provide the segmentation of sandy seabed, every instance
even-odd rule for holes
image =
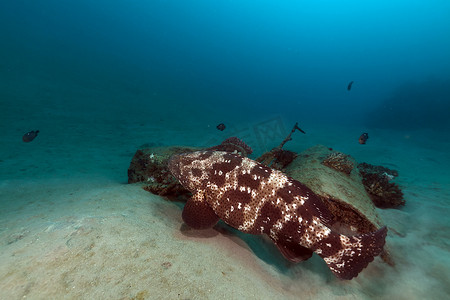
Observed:
[[[399,181],[405,192],[406,206],[397,210],[378,210],[389,229],[387,241],[396,264],[394,268],[377,259],[356,278],[350,281],[342,281],[334,277],[319,256],[294,266],[284,260],[273,245],[262,238],[241,234],[221,224],[210,230],[194,231],[184,227],[181,218],[182,203],[174,203],[144,191],[139,184],[126,185],[126,171],[132,156],[139,145],[146,143],[194,145],[197,140],[205,141],[204,135],[217,135],[213,127],[204,126],[186,136],[185,125],[161,131],[165,126],[144,124],[134,125],[89,118],[89,123],[50,112],[49,117],[38,125],[23,120],[14,124],[2,137],[0,167],[0,299],[409,299],[444,299],[450,296],[450,174],[449,143],[428,132],[371,131],[371,137],[363,149],[355,140],[361,131],[335,127],[309,128],[307,142],[298,139],[291,142],[289,149],[301,151],[312,145],[321,143],[352,155],[359,161],[380,164],[399,170]],[[26,144],[21,141],[22,133],[32,129],[40,129],[41,133],[34,142]],[[4,117],[5,124],[12,115]],[[63,130],[54,123],[63,124]]]

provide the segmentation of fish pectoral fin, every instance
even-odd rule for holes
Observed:
[[[279,250],[283,255],[285,258],[292,262],[297,263],[308,259],[313,255],[313,251],[300,245],[293,242],[286,241],[282,241],[278,240],[279,241],[274,241]]]
[[[187,201],[182,213],[182,217],[184,222],[190,227],[196,229],[205,229],[213,227],[218,221],[219,217],[215,213],[213,209],[208,205],[204,196],[203,192],[198,191]]]

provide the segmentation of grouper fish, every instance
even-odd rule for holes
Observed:
[[[351,279],[359,274],[383,249],[388,228],[384,227],[375,232],[353,236],[342,235],[331,230],[332,215],[319,197],[303,184],[275,170],[248,158],[230,152],[214,151],[200,151],[172,156],[169,162],[169,170],[193,195],[187,202],[182,213],[183,222],[195,229],[204,229],[212,227],[221,219],[230,226],[246,233],[258,235],[265,234],[273,241],[284,256],[291,261],[297,262],[310,258],[314,252],[324,259],[329,268],[339,279]]]

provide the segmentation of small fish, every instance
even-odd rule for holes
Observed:
[[[359,138],[359,143],[362,144],[366,144],[367,139],[369,138],[368,133],[363,133]]]
[[[222,131],[226,128],[225,124],[221,123],[215,127],[219,130]]]
[[[23,138],[23,142],[30,142],[34,140],[38,134],[39,132],[39,130],[35,130],[37,131],[31,131],[23,135],[22,140]]]
[[[349,91],[350,91],[352,87],[352,84],[355,82],[353,81],[352,81],[348,84],[347,89]]]

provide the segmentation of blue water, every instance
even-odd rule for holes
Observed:
[[[162,110],[173,109],[166,103],[169,98],[175,108],[177,104],[198,116],[210,107],[216,114],[205,118],[230,119],[269,114],[281,114],[286,117],[307,121],[365,123],[382,123],[384,119],[380,114],[387,111],[389,122],[394,123],[391,114],[404,114],[406,106],[421,107],[410,112],[428,119],[438,116],[440,121],[449,124],[441,114],[449,109],[450,51],[450,4],[446,1],[225,1],[50,1],[41,2],[31,1],[2,1],[0,9],[2,72],[1,85],[14,86],[30,95],[43,90],[43,86],[27,87],[29,79],[44,77],[61,84],[74,82],[82,86],[96,87],[100,95],[123,107],[134,105]],[[63,92],[53,85],[46,88],[52,103],[62,101]],[[406,127],[417,119],[411,116],[402,121]],[[126,96],[115,100],[118,89]],[[347,91],[347,83],[354,81],[352,91]]]
[[[41,200],[46,198],[45,190],[53,196],[66,188],[59,181],[73,181],[74,191],[85,190],[85,180],[95,187],[126,183],[126,170],[135,151],[141,144],[211,146],[232,135],[242,138],[255,149],[256,156],[278,145],[297,121],[306,134],[296,133],[286,148],[298,152],[320,143],[352,155],[358,160],[398,168],[407,204],[402,210],[387,210],[380,212],[390,228],[394,227],[401,233],[389,237],[398,266],[379,279],[379,285],[368,277],[346,286],[334,281],[322,295],[382,295],[386,300],[402,294],[389,284],[399,276],[401,288],[413,294],[425,273],[424,291],[434,291],[437,298],[450,293],[444,286],[450,275],[448,224],[450,163],[447,152],[450,145],[450,2],[446,0],[344,1],[191,0],[111,1],[63,0],[1,0],[0,6],[0,127],[2,134],[0,145],[0,214],[1,236],[23,237],[5,225],[24,226],[18,232],[33,232],[31,226],[21,222],[35,218],[32,209],[14,202],[23,199],[24,203],[38,194]],[[39,297],[42,285],[34,289],[12,284],[9,295]],[[22,135],[31,130],[40,130],[39,136],[31,143],[22,143]],[[5,208],[16,206],[30,210],[30,216],[24,217]],[[362,132],[369,132],[369,142],[363,147],[356,142]],[[67,204],[58,204],[71,214],[73,200],[65,194]],[[8,275],[0,271],[0,287],[10,283]],[[312,290],[324,288],[319,281],[312,277]],[[302,271],[285,269],[284,273],[297,277]],[[275,280],[277,288],[296,284]],[[295,289],[286,288],[288,296],[299,297]],[[222,122],[228,127],[222,132],[215,128]],[[313,262],[310,269],[325,272]],[[188,292],[185,297],[202,297]],[[39,189],[28,192],[25,186]],[[91,290],[88,295],[98,298]]]

